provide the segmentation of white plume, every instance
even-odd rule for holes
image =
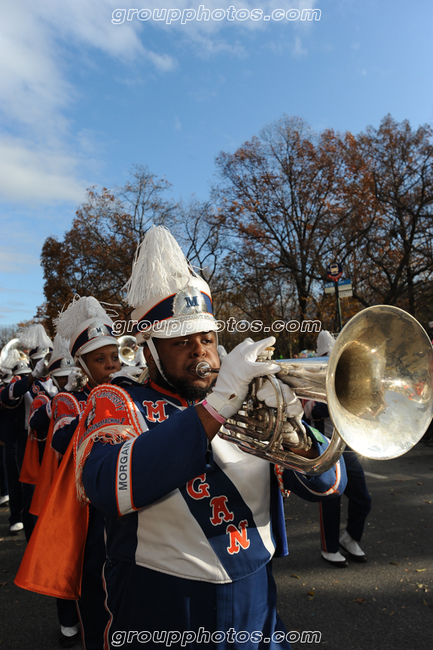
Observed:
[[[168,229],[163,226],[153,226],[146,234],[136,253],[131,276],[125,287],[128,291],[127,296],[128,304],[133,307],[138,307],[150,299],[159,296],[164,297],[176,292],[185,287],[192,276],[198,277],[187,260],[178,243]]]
[[[7,370],[12,370],[17,364],[21,359],[19,352],[17,349],[13,349],[8,352],[8,353],[2,364],[2,368],[9,369]]]
[[[53,351],[51,355],[51,361],[61,358],[67,358],[73,362],[72,356],[69,351],[69,340],[62,337],[57,333],[54,339],[54,347]]]
[[[77,297],[65,310],[61,312],[57,319],[54,320],[57,334],[64,339],[69,340],[81,323],[92,318],[103,320],[107,324],[112,324],[111,320],[107,315],[104,309],[97,299],[93,297]]]
[[[26,328],[20,331],[17,335],[23,347],[30,350],[38,347],[45,348],[53,347],[53,343],[48,336],[42,324],[37,324]]]
[[[329,331],[323,330],[318,334],[316,353],[315,357],[320,357],[325,356],[330,354],[335,344],[336,340]]]

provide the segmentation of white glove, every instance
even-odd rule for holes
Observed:
[[[295,418],[298,427],[303,414],[302,404],[290,387],[282,381],[278,380],[282,390],[285,408],[285,413],[288,418]],[[282,434],[283,445],[289,447],[298,448],[303,446],[302,440],[296,428],[290,422],[286,422]],[[277,399],[276,394],[271,382],[265,380],[262,386],[257,392],[257,397],[260,401],[264,401],[267,406],[273,408],[277,408]]]
[[[77,367],[73,367],[68,377],[68,380],[64,388],[65,391],[71,392],[77,389],[80,382],[83,376],[82,371]]]
[[[43,377],[47,375],[47,364],[44,359],[40,359],[37,363],[31,374],[34,378],[38,378]]]
[[[218,355],[221,363],[222,363],[222,361],[227,355],[228,354],[226,350],[223,345],[218,345],[217,348]]]
[[[119,371],[116,372],[111,375],[111,379],[118,377],[122,377],[136,379],[143,373],[144,368],[137,366],[126,366],[128,365],[122,367]]]
[[[285,408],[285,412],[288,417],[296,418],[303,415],[303,409],[300,401],[290,387],[280,380],[278,380],[282,390]],[[257,397],[260,401],[264,401],[266,405],[273,408],[277,408],[277,399],[275,391],[270,381],[265,380],[257,393]]]
[[[257,355],[276,342],[274,337],[270,337],[255,343],[250,337],[246,339],[232,350],[222,361],[221,368],[216,382],[211,392],[205,400],[222,418],[226,419],[237,413],[241,407],[248,393],[249,385],[254,378],[275,373],[280,370],[280,366],[271,362],[256,362]]]

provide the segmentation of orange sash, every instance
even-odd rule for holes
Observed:
[[[54,420],[51,419],[43,457],[30,508],[30,513],[36,516],[40,516],[43,505],[46,499],[53,481],[54,477],[59,465],[59,456],[51,446],[54,427]]]
[[[94,389],[90,395],[78,426],[58,469],[27,547],[15,580],[16,586],[46,595],[75,600],[80,597],[84,553],[88,527],[88,509],[87,500],[81,481],[81,475],[84,463],[91,450],[94,442],[98,440],[115,444],[140,434],[141,430],[137,407],[129,395],[118,386],[103,385]],[[81,499],[77,499],[77,488]]]
[[[36,484],[40,469],[39,448],[38,440],[36,434],[29,428],[23,461],[19,478],[20,482],[34,485]],[[50,398],[46,395],[42,394],[33,399],[30,409],[30,417],[34,412],[34,411],[50,401]]]
[[[71,394],[60,392],[52,399],[52,415],[48,432],[43,458],[30,509],[31,514],[38,516],[41,514],[42,508],[49,491],[59,464],[60,455],[51,446],[53,436],[58,426],[68,423],[81,412],[80,403],[85,407],[85,402],[80,402]]]
[[[15,582],[17,586],[34,592],[56,597],[76,600],[80,598],[83,560],[88,524],[88,506],[78,502],[75,484],[75,472],[72,440],[58,470],[24,554]]]

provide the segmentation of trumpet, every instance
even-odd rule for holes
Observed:
[[[282,368],[277,374],[265,377],[272,383],[277,399],[277,408],[268,408],[256,398],[257,391],[264,378],[253,380],[248,395],[239,413],[227,420],[219,435],[249,453],[304,474],[315,475],[324,472],[337,462],[347,445],[365,457],[380,460],[395,458],[409,451],[423,436],[433,417],[433,349],[427,334],[418,321],[406,312],[393,306],[382,305],[368,308],[354,316],[342,330],[329,357],[300,359],[274,360]],[[322,455],[314,459],[304,458],[284,448],[282,435],[289,425],[297,430],[301,439],[305,441],[306,430],[301,421],[286,418],[281,387],[278,380],[289,385],[298,398],[327,403],[334,430],[329,446]],[[197,366],[196,372],[217,372],[203,362]]]

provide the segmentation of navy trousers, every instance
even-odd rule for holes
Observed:
[[[7,477],[5,461],[5,447],[3,442],[0,445],[0,496],[6,496],[9,494],[8,491]]]
[[[77,601],[78,612],[80,620],[83,645],[86,650],[104,650],[104,634],[109,621],[109,614],[105,605],[106,594],[103,579],[103,567],[106,559],[104,533],[105,516],[90,505],[89,510],[89,525],[84,556],[82,580],[81,598]]]
[[[276,589],[270,563],[255,573],[241,580],[226,584],[214,584],[200,581],[188,580],[161,573],[120,560],[107,560],[104,571],[107,589],[107,606],[113,617],[107,635],[108,647],[112,650],[122,646],[128,650],[138,650],[145,647],[149,650],[169,647],[173,650],[196,650],[200,649],[217,650],[290,650],[290,637],[276,611]]]
[[[371,499],[368,490],[363,469],[356,453],[348,448],[343,454],[347,473],[347,486],[344,493],[348,500],[348,513],[346,529],[349,535],[357,542],[361,541],[366,519],[371,509]],[[341,497],[320,502],[320,521],[322,550],[331,553],[335,553],[339,551]]]

